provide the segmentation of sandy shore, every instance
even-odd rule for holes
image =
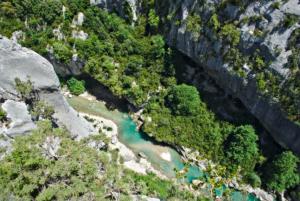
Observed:
[[[146,174],[151,172],[163,179],[168,179],[168,177],[163,174],[152,166],[150,162],[143,158],[139,158],[135,155],[133,151],[123,144],[118,140],[118,127],[116,123],[111,120],[98,116],[85,113],[78,111],[79,115],[88,119],[93,119],[89,122],[98,130],[101,130],[101,132],[111,139],[109,146],[110,149],[118,149],[120,155],[124,160],[124,167],[141,174]],[[98,101],[95,96],[92,95],[87,92],[84,93],[79,96],[90,101]],[[170,153],[167,153],[165,149],[161,157],[166,160],[170,160]],[[72,95],[66,90],[64,90],[63,93],[65,96],[70,98]]]

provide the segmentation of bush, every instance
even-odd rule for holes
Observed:
[[[6,120],[6,116],[7,114],[2,108],[0,104],[0,122],[2,122]]]
[[[284,26],[288,28],[292,26],[298,22],[299,20],[299,16],[294,15],[290,14],[287,14],[285,17],[284,21],[283,22]]]
[[[39,102],[35,103],[31,112],[31,115],[37,120],[41,119],[39,118],[47,119],[51,119],[52,115],[54,114],[54,110],[53,107],[42,101],[37,101]]]
[[[289,151],[285,151],[279,155],[277,155],[271,163],[266,166],[265,173],[266,177],[265,178],[265,182],[268,188],[276,191],[280,193],[289,188],[293,187],[298,184],[299,184],[300,178],[299,174],[297,169],[299,160],[293,153]]]
[[[71,60],[72,56],[72,52],[70,48],[66,45],[63,43],[59,42],[55,42],[53,45],[54,53],[54,57],[61,62],[62,62],[66,64],[68,64]]]
[[[255,132],[255,131],[252,126],[251,126],[245,125],[247,126],[240,126],[234,129],[232,133],[229,136],[225,143],[225,154],[228,166],[230,163],[230,168],[229,166],[230,171],[235,172],[237,171],[240,166],[243,169],[246,174],[254,168],[257,161],[258,161],[259,151],[257,143],[258,139],[258,137]]]
[[[33,97],[34,99],[34,93],[33,95],[34,91],[33,84],[30,80],[29,78],[27,81],[22,81],[18,78],[15,78],[15,83],[17,92],[21,95],[21,98],[25,101],[32,101]]]
[[[84,93],[85,89],[85,83],[82,79],[82,81],[77,80],[77,79],[73,77],[67,81],[67,84],[68,88],[72,94],[77,96],[83,93]]]
[[[191,115],[196,115],[198,111],[199,113],[200,103],[200,97],[197,89],[193,86],[189,86],[185,84],[181,84],[183,85],[178,85],[173,87],[170,91],[167,97],[167,99],[168,103],[174,114],[186,116]]]
[[[233,24],[226,24],[226,25],[222,27],[221,32],[221,36],[225,39],[230,42],[230,44],[234,46],[238,45],[240,41],[240,37],[241,33],[239,29]]]
[[[251,186],[255,188],[259,188],[261,185],[261,180],[259,176],[254,172],[247,174],[245,177],[246,182],[250,184]]]
[[[150,9],[148,16],[148,20],[149,24],[152,28],[157,29],[159,24],[159,18],[156,14],[156,13],[154,9]]]
[[[210,19],[209,22],[210,27],[212,27],[214,31],[218,31],[221,25],[218,19],[218,16],[215,12]]]

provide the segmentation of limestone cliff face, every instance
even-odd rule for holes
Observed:
[[[202,67],[210,76],[214,78],[218,85],[234,96],[240,99],[246,107],[261,123],[271,134],[277,142],[283,146],[291,149],[300,155],[300,126],[293,122],[287,119],[286,115],[281,111],[278,105],[273,100],[263,97],[258,90],[256,86],[255,76],[249,72],[245,79],[231,72],[231,66],[222,59],[223,51],[231,47],[227,46],[221,39],[216,37],[206,24],[201,35],[196,40],[194,34],[187,30],[187,25],[185,21],[191,13],[197,13],[202,19],[207,21],[212,12],[216,12],[216,8],[222,1],[212,0],[199,2],[191,0],[185,0],[181,1],[157,1],[157,11],[162,17],[172,14],[177,23],[172,21],[164,25],[164,34],[169,45],[175,48],[193,60]],[[300,24],[296,24],[288,28],[282,28],[280,24],[287,14],[291,14],[296,15],[300,15],[300,3],[296,0],[291,0],[284,3],[283,1],[279,9],[273,9],[272,6],[273,1],[246,3],[247,6],[243,8],[229,4],[218,14],[229,20],[239,20],[243,18],[251,18],[251,16],[263,16],[262,21],[255,25],[249,25],[245,24],[241,29],[241,40],[239,49],[247,54],[256,49],[261,49],[260,53],[272,60],[272,64],[268,67],[283,77],[289,76],[290,71],[283,66],[287,63],[287,57],[292,53],[287,48],[288,39],[293,31],[300,26]],[[257,37],[252,33],[258,26],[266,35],[262,38]]]
[[[90,4],[92,5],[96,5],[107,10],[116,12],[121,16],[125,18],[131,18],[130,21],[131,19],[134,23],[137,19],[137,16],[141,8],[141,0],[90,0]]]
[[[83,137],[95,132],[94,128],[84,119],[80,117],[74,109],[70,107],[60,91],[60,86],[58,78],[51,64],[44,58],[33,51],[22,47],[18,44],[4,37],[0,36],[0,100],[3,102],[2,107],[7,113],[7,115],[11,122],[7,130],[7,128],[0,129],[0,133],[4,133],[11,137],[24,134],[35,128],[35,126],[32,121],[26,105],[20,98],[15,86],[15,78],[18,78],[23,81],[27,81],[28,79],[33,82],[34,89],[37,93],[39,99],[44,101],[53,106],[55,112],[54,117],[59,125],[64,126],[69,130],[72,135],[80,137]]]
[[[188,0],[166,0],[162,1],[156,1],[156,10],[161,19],[161,30],[167,41],[168,45],[178,50],[191,59],[204,69],[217,83],[222,88],[228,93],[239,99],[246,107],[261,123],[271,134],[276,141],[284,147],[289,148],[300,155],[300,126],[287,118],[286,115],[275,101],[262,95],[257,88],[255,79],[255,75],[249,68],[245,62],[241,67],[246,72],[246,76],[242,77],[232,72],[232,66],[227,62],[223,60],[223,56],[231,47],[227,44],[209,28],[208,22],[213,13],[217,13],[224,21],[228,21],[234,24],[241,23],[240,33],[240,42],[238,48],[244,55],[251,54],[258,49],[261,55],[269,61],[271,61],[268,70],[274,72],[280,76],[283,80],[289,76],[291,72],[284,66],[288,63],[288,58],[292,53],[288,45],[288,41],[292,33],[300,27],[300,22],[296,23],[288,27],[283,27],[283,22],[287,16],[296,16],[299,20],[300,12],[300,5],[298,0],[278,1],[237,1],[242,4],[240,6],[228,3],[220,9],[221,0],[206,0],[202,1]],[[202,22],[200,34],[195,37],[195,34],[188,30],[187,25],[188,17],[195,15],[200,16]],[[110,10],[119,10],[118,13],[124,17],[124,14],[121,12],[123,4],[121,1],[114,1],[113,5],[109,0],[93,1],[95,3]],[[250,21],[254,19],[256,23],[242,23],[244,21]],[[198,27],[196,24],[192,24],[192,28]],[[142,11],[142,8],[134,11],[137,12]],[[194,84],[198,81],[191,80]],[[136,6],[138,1],[134,1]]]

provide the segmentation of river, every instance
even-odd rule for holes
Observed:
[[[135,122],[133,121],[127,113],[123,113],[117,110],[108,110],[104,103],[99,101],[94,100],[90,101],[85,98],[73,96],[72,98],[67,98],[68,101],[73,108],[80,112],[82,112],[97,116],[101,116],[105,118],[109,119],[113,121],[117,124],[119,130],[118,135],[119,140],[129,148],[137,155],[141,153],[146,156],[147,160],[151,162],[152,166],[170,178],[175,178],[176,172],[181,170],[186,166],[183,162],[179,153],[172,148],[168,146],[158,143],[153,139],[149,137],[145,134],[139,131],[137,131]],[[185,182],[191,183],[193,179],[197,179],[203,176],[202,172],[197,166],[189,165],[188,171],[185,175]],[[231,197],[233,201],[253,201],[258,200],[252,195],[245,195],[241,193],[236,191],[232,195]]]

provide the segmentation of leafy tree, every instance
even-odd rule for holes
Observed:
[[[259,155],[259,150],[257,145],[258,137],[255,132],[255,131],[252,126],[247,125],[245,126],[240,126],[234,129],[230,135],[229,136],[225,143],[225,154],[227,162],[227,164],[230,164],[229,169],[233,172],[237,171],[238,167],[242,167],[246,172],[253,169],[255,165]]]
[[[234,46],[238,45],[240,41],[240,37],[241,33],[239,29],[233,24],[228,24],[224,25],[221,29],[221,36],[228,41]]]
[[[257,188],[261,186],[261,180],[259,176],[254,172],[250,172],[252,173],[247,173],[249,174],[245,175],[245,179],[247,183],[249,183],[252,187]]]
[[[12,2],[1,2],[0,5],[0,15],[3,15],[9,17],[14,17],[15,15],[16,10],[15,9],[11,3]]]
[[[181,84],[181,85],[174,86],[170,91],[167,97],[167,99],[168,103],[174,114],[187,116],[190,115],[196,115],[198,111],[199,113],[200,103],[200,99],[198,91],[194,86],[190,86],[185,84]]]
[[[148,16],[148,20],[149,24],[153,29],[157,29],[159,24],[159,18],[156,14],[155,10],[154,9],[150,9]]]
[[[289,151],[285,151],[279,155],[277,155],[273,161],[268,165],[266,167],[265,173],[266,177],[265,180],[266,186],[270,189],[274,190],[281,193],[287,189],[299,184],[300,178],[299,174],[297,169],[299,160],[293,153]]]
[[[85,89],[85,83],[82,79],[82,81],[77,80],[77,79],[73,77],[67,81],[67,84],[68,88],[72,94],[76,95],[80,95],[80,94],[84,93]]]
[[[58,60],[66,64],[68,64],[70,61],[72,57],[72,50],[65,44],[61,42],[55,42],[53,45],[54,53],[54,57]]]

